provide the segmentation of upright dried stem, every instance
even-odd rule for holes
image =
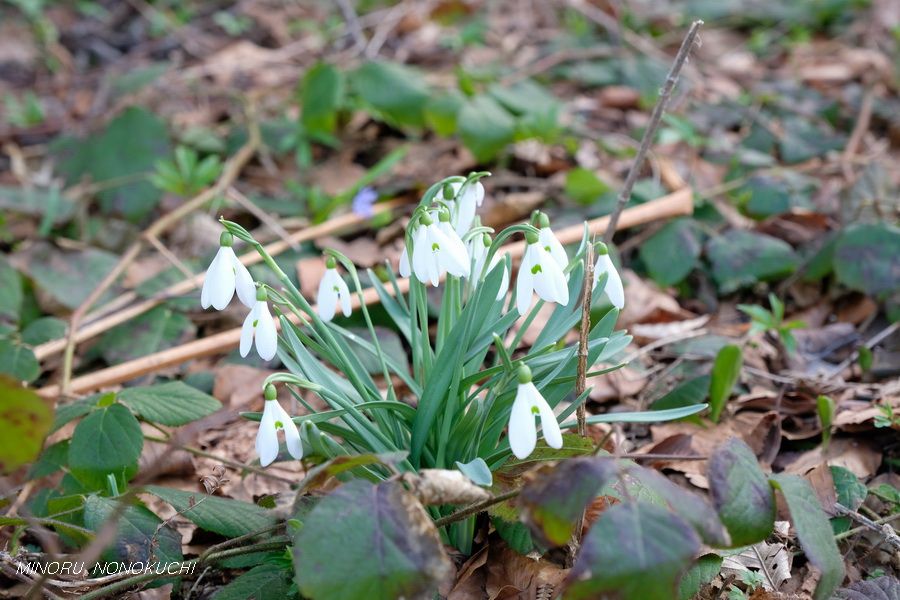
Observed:
[[[617,199],[617,204],[610,217],[610,221],[603,238],[607,244],[611,243],[614,232],[615,233],[620,214],[630,199],[633,188],[667,106],[676,83],[694,45],[700,28],[703,24],[702,19],[693,22],[681,45],[667,77],[642,138],[640,146]]]

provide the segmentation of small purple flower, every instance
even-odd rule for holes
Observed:
[[[360,217],[369,218],[374,216],[373,205],[378,198],[378,194],[372,187],[363,187],[357,192],[352,201],[352,211]]]

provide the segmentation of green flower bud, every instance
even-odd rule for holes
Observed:
[[[521,384],[526,384],[532,382],[532,373],[530,368],[525,365],[521,365],[518,370],[518,382]]]
[[[328,255],[326,259],[326,268],[331,269],[337,268],[336,267],[337,262],[334,256]]]
[[[257,287],[256,296],[257,301],[266,301],[268,297],[266,289],[262,286]]]
[[[227,231],[223,231],[220,235],[220,243],[219,241],[221,247],[231,247],[233,244],[233,235]]]
[[[275,386],[270,383],[265,386],[264,391],[264,397],[266,401],[271,401],[277,399],[277,391]]]

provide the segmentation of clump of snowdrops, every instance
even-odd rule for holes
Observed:
[[[202,306],[223,309],[236,293],[249,310],[241,330],[240,353],[245,357],[253,348],[264,361],[278,356],[286,370],[269,377],[265,385],[265,407],[260,419],[256,448],[262,467],[279,459],[326,458],[363,453],[401,455],[397,469],[414,471],[425,468],[459,469],[480,483],[508,461],[526,459],[537,449],[539,437],[551,450],[564,447],[563,432],[576,426],[572,415],[588,394],[574,397],[578,344],[564,344],[564,339],[580,322],[588,231],[571,257],[557,238],[546,215],[536,210],[530,222],[511,226],[497,233],[480,223],[476,213],[485,195],[482,172],[446,178],[429,187],[409,220],[397,274],[388,264],[381,279],[371,269],[362,274],[342,253],[329,249],[325,254],[326,269],[313,307],[248,230],[224,219],[219,251],[209,268],[201,295]],[[588,366],[610,362],[631,339],[613,326],[624,301],[623,285],[604,244],[597,244],[594,271],[594,299],[605,293],[612,306],[588,333]],[[391,325],[408,346],[409,359],[385,352],[363,294],[363,278],[374,288]],[[236,238],[255,247],[282,285],[279,289],[255,282],[231,249]],[[519,348],[524,335],[546,303],[556,304],[530,348]],[[294,417],[276,400],[276,385],[285,385],[305,413]],[[463,550],[471,545],[472,521],[454,524],[450,537]],[[354,293],[365,328],[352,328],[333,321],[335,315],[352,316]],[[526,244],[512,287],[513,260],[506,243],[522,237]],[[389,471],[373,464],[356,471],[375,481],[391,476]],[[315,393],[331,408],[316,412],[306,398]],[[279,445],[279,431],[284,435],[284,452]]]

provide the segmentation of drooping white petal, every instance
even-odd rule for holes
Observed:
[[[509,289],[509,271],[506,266],[505,262],[499,255],[495,254],[491,261],[490,269],[491,271],[495,268],[497,264],[501,264],[501,268],[503,269],[503,273],[501,283],[496,298],[497,302],[504,299]]]
[[[542,429],[542,435],[549,446],[556,449],[561,448],[563,441],[559,425],[552,409],[543,397],[540,392],[533,383],[529,383],[530,388],[529,392],[532,404],[532,406],[537,408],[540,416]]]
[[[227,306],[234,294],[235,288],[235,275],[232,262],[234,255],[233,251],[230,247],[222,246],[218,251],[207,271],[201,293],[201,304],[203,308],[207,308],[211,305],[218,310],[222,310]]]
[[[440,269],[458,277],[465,277],[470,271],[470,261],[467,248],[449,222],[442,222],[432,231],[440,245],[439,256]]]
[[[452,217],[452,223],[455,230],[459,236],[463,236],[470,229],[475,217],[476,210],[476,206],[481,206],[484,196],[484,190],[483,185],[479,182],[475,182],[467,185],[460,195],[459,193],[462,183],[458,183],[452,184],[457,196]]]
[[[426,285],[431,279],[430,273],[431,271],[430,265],[433,261],[431,243],[429,243],[427,232],[427,227],[420,225],[414,234],[412,256],[412,268],[418,280]]]
[[[256,300],[256,287],[252,278],[247,268],[240,261],[236,255],[232,252],[235,277],[235,287],[239,299],[247,308],[252,308]]]
[[[408,251],[405,244],[399,260],[399,272],[402,277],[407,278],[411,275],[411,271],[409,258]]]
[[[567,283],[562,271],[554,260],[544,248],[537,244],[533,244],[528,247],[532,252],[533,259],[540,269],[535,269],[533,287],[538,296],[546,301],[559,303],[564,306],[568,304],[569,297]]]
[[[298,429],[291,417],[279,404],[278,409],[280,413],[279,421],[280,419],[284,433],[286,446],[289,454],[296,459],[302,459],[303,455],[303,449],[301,440]]]
[[[343,278],[338,277],[336,284],[339,290],[338,294],[342,311],[345,317],[349,317],[351,314],[351,300],[349,288]]]
[[[563,246],[549,227],[543,227],[539,233],[539,241],[542,247],[549,253],[560,269],[564,270],[568,265],[568,257]]]
[[[488,251],[488,247],[485,246],[480,236],[477,236],[468,243],[468,250],[470,257],[471,269],[468,275],[474,288],[478,285],[483,270]]]
[[[594,268],[594,286],[598,283],[599,278],[603,273],[607,273],[608,275],[604,290],[607,294],[613,306],[619,309],[623,309],[625,301],[623,284],[620,276],[611,260],[609,254],[599,255]]]
[[[324,321],[331,321],[335,314],[338,301],[339,290],[337,288],[337,280],[341,279],[335,268],[327,268],[319,285],[317,296],[317,309],[320,316]]]
[[[530,455],[536,446],[537,436],[535,421],[532,411],[532,401],[529,388],[533,384],[518,384],[517,394],[511,410],[508,428],[508,438],[512,452],[518,459],[523,459]]]
[[[255,323],[257,319],[258,308],[258,304],[254,304],[253,308],[250,309],[242,325],[239,350],[241,357],[246,357],[252,347],[255,333]]]
[[[269,311],[268,305],[266,301],[258,301],[257,324],[256,323],[255,341],[257,353],[262,359],[267,361],[273,359],[277,352],[277,332],[274,320]]]
[[[533,253],[531,250],[532,245],[529,245],[521,262],[517,278],[516,287],[516,304],[518,312],[521,316],[525,316],[531,306],[533,300],[532,296],[534,288],[534,274],[532,273],[533,263]]]
[[[265,401],[263,415],[260,424],[256,439],[256,451],[261,464],[264,468],[270,464],[277,458],[279,447],[276,425],[278,415],[276,414],[279,408],[277,401]]]

